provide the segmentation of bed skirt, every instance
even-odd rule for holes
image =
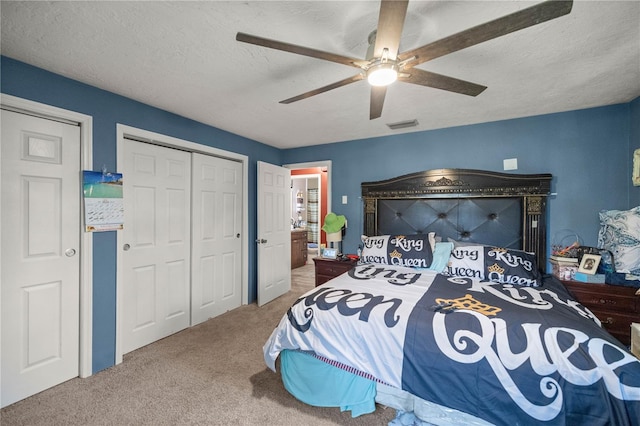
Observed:
[[[323,407],[339,407],[343,411],[352,411],[352,418],[375,411],[375,403],[397,410],[396,418],[388,425],[393,426],[427,426],[431,425],[442,426],[466,425],[473,426],[492,426],[488,422],[463,412],[445,407],[419,398],[403,390],[387,385],[353,369],[334,362],[328,363],[313,354],[301,351],[283,350],[280,355],[280,369],[285,388],[295,397],[306,404]]]

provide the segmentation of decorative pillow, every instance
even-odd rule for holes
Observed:
[[[447,275],[465,277],[476,278],[482,280],[485,278],[484,269],[485,269],[484,254],[484,246],[480,245],[472,245],[466,246],[454,244],[454,248],[452,249],[448,264],[443,273]]]
[[[525,286],[539,286],[541,282],[541,274],[538,268],[535,254],[519,250],[515,250],[502,248],[493,248],[485,247],[485,278],[493,282]]]
[[[613,259],[616,272],[625,273],[630,273],[636,275],[640,274],[640,206],[626,211],[610,210],[604,210],[599,213],[600,225],[600,229],[598,235],[598,247],[609,250],[613,255]]]
[[[431,265],[433,258],[432,246],[430,240],[434,237],[427,234],[417,234],[413,235],[387,235],[367,237],[362,238],[363,244],[363,248],[360,260],[361,263],[372,263],[393,265],[410,267],[427,268]]]
[[[476,245],[463,246],[459,245],[452,250],[449,263],[443,273],[452,276],[470,277],[499,283],[526,286],[540,286],[541,277],[534,254],[523,251],[488,246]]]

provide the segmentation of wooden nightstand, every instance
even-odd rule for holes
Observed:
[[[313,259],[315,264],[315,283],[316,287],[335,277],[348,271],[356,265],[358,261],[348,260],[344,261],[317,257]]]
[[[636,295],[637,288],[626,286],[587,283],[563,280],[562,282],[578,302],[589,309],[602,322],[602,326],[625,345],[630,345],[631,339],[631,322],[640,322],[640,296]]]

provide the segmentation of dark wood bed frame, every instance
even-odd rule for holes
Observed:
[[[552,174],[513,174],[467,169],[435,169],[401,176],[377,182],[365,182],[361,184],[364,207],[364,235],[409,234],[434,232],[445,241],[449,239],[466,242],[487,244],[524,250],[536,253],[539,267],[544,270],[546,263],[546,233],[547,217],[546,199],[550,192]]]

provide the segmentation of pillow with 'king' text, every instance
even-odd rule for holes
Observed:
[[[362,237],[363,247],[360,259],[360,263],[370,263],[422,268],[427,268],[431,265],[433,258],[432,246],[429,234],[416,234],[412,235],[387,235],[366,237]]]

